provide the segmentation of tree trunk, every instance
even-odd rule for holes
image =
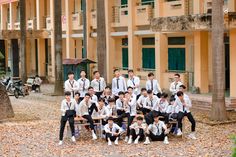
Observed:
[[[215,0],[213,1],[212,2],[212,52],[213,62],[212,60],[213,81],[212,105],[211,118],[212,120],[216,120],[220,121],[227,120],[227,117],[225,103],[225,62],[224,41],[224,22],[223,9],[223,5],[224,1],[222,0]]]
[[[55,77],[54,94],[57,95],[62,95],[64,94],[63,85],[63,73],[62,56],[62,28],[61,15],[62,9],[61,0],[54,0],[54,7],[53,5],[54,11],[53,9],[54,13],[54,37],[55,57]]]
[[[87,58],[87,21],[86,8],[87,10],[86,4],[86,0],[82,0],[83,15],[83,19],[82,17],[83,21],[83,52],[82,53],[84,54],[84,58]]]
[[[98,70],[105,79],[107,79],[107,75],[106,62],[106,34],[105,17],[105,1],[103,0],[97,0],[97,56],[98,66]]]
[[[1,83],[0,86],[0,95],[1,99],[0,104],[0,120],[8,118],[10,118],[14,117],[14,114],[12,106],[8,95],[6,90],[5,85],[4,87]]]
[[[25,0],[21,0],[19,1],[20,9],[20,26],[21,30],[20,45],[20,61],[21,65],[20,68],[21,78],[23,82],[24,83],[25,83],[27,78],[26,67],[26,5]]]

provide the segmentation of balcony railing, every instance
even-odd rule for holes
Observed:
[[[97,29],[97,14],[96,10],[95,10],[91,12],[91,25],[93,29]]]
[[[11,27],[11,23],[7,23],[7,30],[11,30],[12,28]]]
[[[112,18],[113,16],[112,26],[115,27],[121,27],[128,26],[128,6],[126,5],[122,5],[120,6],[113,6],[113,11]]]
[[[136,24],[137,26],[144,25],[150,25],[150,18],[151,20],[154,16],[153,17],[154,11],[154,1],[149,1],[141,3],[141,5],[136,6],[136,10],[135,8],[136,14],[135,12],[136,20]]]
[[[14,25],[14,30],[20,30],[20,22],[15,22]]]
[[[67,21],[67,20],[65,15],[62,15],[61,17],[62,27],[62,31],[66,31],[67,25],[66,27]]]
[[[51,30],[52,28],[51,17],[46,17],[46,28],[47,30]]]
[[[36,23],[36,18],[34,18],[27,21],[27,29],[30,30],[35,30],[37,26]]]
[[[177,1],[167,1],[163,3],[163,15],[164,17],[175,16],[179,16],[188,14],[188,12],[187,1],[185,0],[179,0]]]
[[[82,23],[83,25],[82,20],[82,13],[80,12],[78,13],[72,14],[72,18],[71,16],[72,20],[72,30],[77,30],[81,29]]]

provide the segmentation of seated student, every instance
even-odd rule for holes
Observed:
[[[93,93],[95,93],[93,87],[89,87],[88,90],[88,94],[90,94],[90,98],[92,103],[91,102],[91,106],[89,106],[89,114],[92,115],[94,111],[98,112],[97,105],[98,99],[96,95]]]
[[[100,98],[100,97],[102,94],[106,86],[106,83],[104,78],[99,75],[101,74],[97,71],[95,71],[93,72],[94,78],[91,82],[91,87],[93,87],[95,92],[95,95],[98,97],[96,98]]]
[[[107,117],[116,116],[117,116],[117,111],[115,103],[115,98],[112,98],[108,100],[108,104],[109,103],[106,107],[106,111]]]
[[[111,144],[112,146],[112,141],[114,141],[114,144],[117,145],[118,145],[118,142],[121,131],[121,129],[118,125],[114,123],[114,121],[112,117],[109,117],[108,120],[108,124],[105,125],[104,128],[106,136],[106,141],[107,139],[109,147]]]
[[[152,90],[148,90],[148,92],[147,90],[148,96],[146,100],[146,104],[145,102],[146,106],[144,106],[150,110],[149,113],[148,112],[145,116],[145,120],[147,124],[148,125],[152,124],[154,120],[153,117],[154,114],[158,115],[159,113],[159,108],[157,104],[159,100],[159,99],[155,94],[154,96]]]
[[[34,80],[33,83],[32,88],[32,92],[35,92],[37,88],[39,89],[42,82],[41,77],[40,79],[39,75],[36,75]]]
[[[63,137],[65,126],[67,121],[69,121],[70,128],[71,130],[72,138],[71,138],[73,142],[76,142],[74,135],[75,135],[74,120],[74,116],[75,118],[76,113],[75,109],[76,103],[74,99],[71,99],[71,92],[65,92],[65,98],[66,99],[62,100],[61,105],[61,111],[62,113],[60,125],[59,145],[62,145],[63,143]]]
[[[129,70],[128,71],[129,79],[127,81],[127,85],[128,87],[132,87],[134,91],[134,93],[137,97],[137,99],[140,95],[140,78],[139,77],[134,75],[134,71],[131,69]]]
[[[79,92],[75,92],[74,100],[75,100],[78,105],[82,100],[80,98],[80,93]]]
[[[195,120],[192,115],[190,110],[191,106],[192,106],[191,101],[187,95],[185,97],[184,94],[182,91],[178,91],[177,93],[177,97],[175,101],[175,105],[177,105],[179,109],[178,118],[178,129],[179,127],[177,134],[178,136],[182,135],[182,120],[184,116],[187,116],[188,119],[191,123],[191,131],[193,131],[189,134],[189,138],[194,139],[196,139],[195,132],[195,127],[196,123]]]
[[[124,97],[124,92],[121,91],[118,93],[119,97],[116,101],[116,103],[117,115],[119,116],[125,113],[125,107],[124,100],[125,102]]]
[[[108,104],[108,99],[114,98],[114,96],[111,91],[111,89],[109,86],[105,87],[105,89],[102,95],[100,96],[105,99],[105,106],[109,105]]]
[[[175,101],[175,99],[176,98],[172,97],[170,98],[170,102],[167,108],[166,113],[168,114],[169,120],[176,120],[177,119],[179,110],[177,105],[174,105]]]
[[[78,116],[83,119],[86,119],[90,124],[90,126],[92,133],[93,140],[96,140],[97,138],[94,128],[94,123],[92,118],[90,114],[89,113],[89,106],[93,105],[92,104],[90,97],[90,94],[86,93],[84,99],[85,100],[82,100],[79,106],[78,112]]]
[[[134,140],[134,144],[138,144],[139,141],[143,141],[145,137],[144,132],[145,134],[146,126],[147,125],[143,124],[143,117],[139,116],[135,119],[137,119],[137,122],[136,122],[131,125],[130,126],[130,134],[128,144],[131,144]]]
[[[146,139],[144,143],[145,144],[150,144],[150,138],[153,141],[164,141],[164,144],[169,144],[167,135],[168,131],[168,130],[165,124],[163,123],[165,122],[160,121],[158,115],[154,115],[154,121],[152,125],[151,123],[148,127],[146,135]]]
[[[163,116],[165,120],[165,124],[167,124],[169,119],[168,114],[166,112],[167,108],[169,104],[167,100],[168,94],[164,93],[162,93],[160,97],[161,97],[158,102],[157,104],[159,109],[159,113],[158,114],[159,116]]]
[[[137,109],[138,111],[142,111],[142,112],[145,116],[147,112],[145,107],[144,109],[144,105],[148,96],[146,88],[142,88],[141,90],[141,94],[137,101]]]
[[[93,112],[92,117],[101,117],[106,118],[107,114],[106,113],[105,101],[103,97],[102,99],[101,96],[98,101],[97,107],[98,111],[97,112]]]

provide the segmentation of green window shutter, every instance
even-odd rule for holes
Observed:
[[[82,58],[86,58],[86,51],[85,53],[84,48],[82,48]]]
[[[121,0],[121,5],[127,5],[128,3],[128,1],[126,0]]]
[[[143,48],[142,51],[142,67],[145,69],[155,69],[155,48]]]
[[[122,48],[122,67],[126,69],[128,68],[128,48]]]
[[[185,56],[185,48],[169,48],[168,51],[168,70],[173,71],[185,71],[185,65],[186,61]]]
[[[154,5],[154,0],[141,0],[141,4],[144,5]]]

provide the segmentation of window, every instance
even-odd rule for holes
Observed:
[[[141,4],[144,5],[152,5],[153,8],[154,6],[154,0],[141,0]]]
[[[171,71],[185,71],[185,48],[169,48],[168,51],[168,70]]]
[[[155,45],[155,38],[142,38],[142,45]]]
[[[122,46],[128,46],[128,38],[123,38],[122,41]]]
[[[168,45],[185,45],[185,37],[168,37]]]
[[[143,48],[142,51],[142,65],[143,69],[155,69],[155,48]]]
[[[122,48],[122,68],[124,69],[128,69],[128,48]]]
[[[121,5],[127,5],[128,3],[128,1],[126,0],[121,0]]]

